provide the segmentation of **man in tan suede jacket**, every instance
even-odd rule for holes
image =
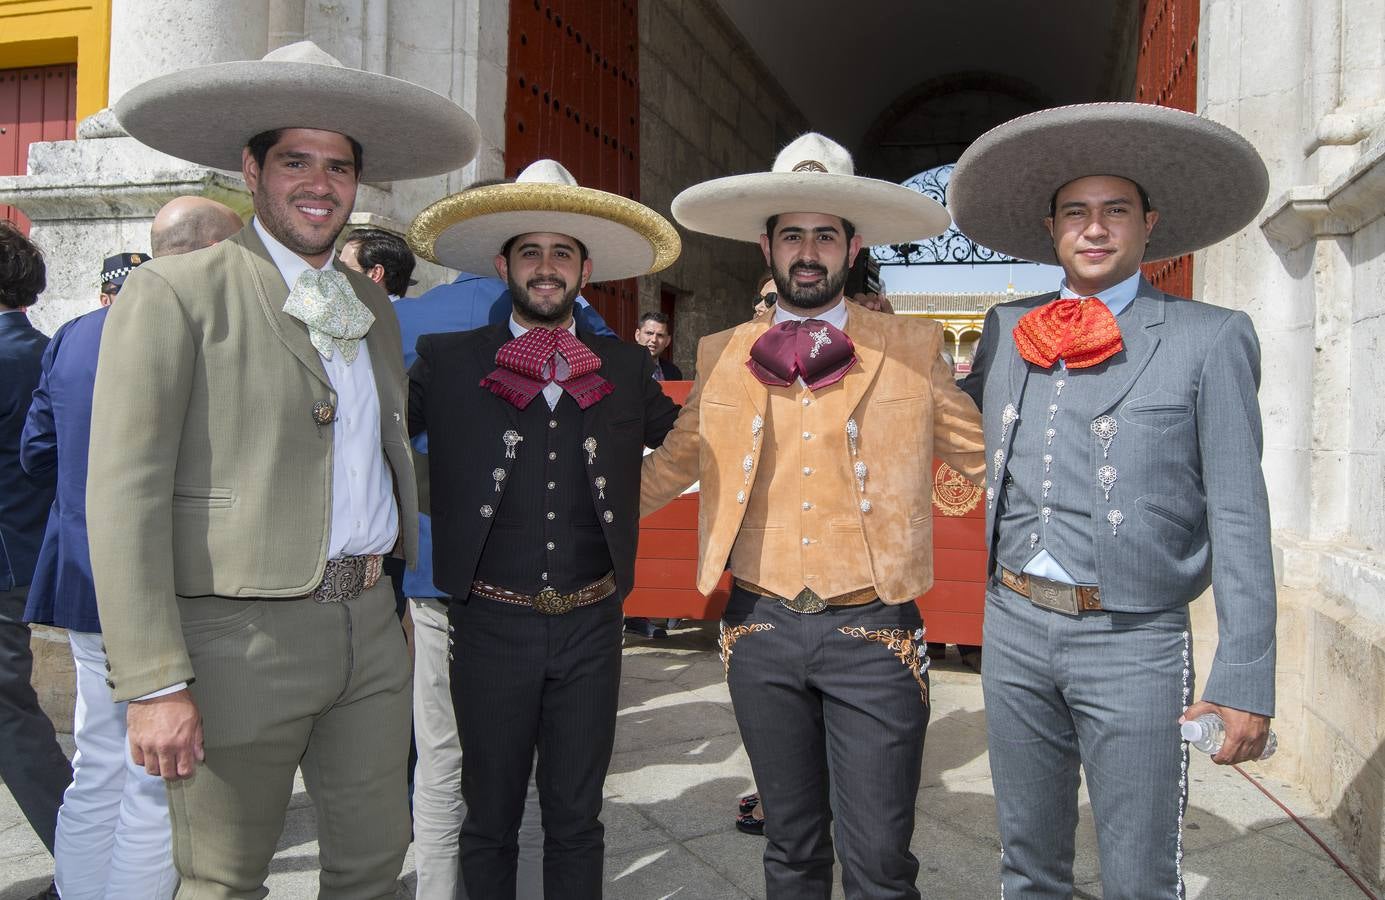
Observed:
[[[722,653],[738,723],[767,810],[765,876],[770,900],[830,897],[834,829],[847,897],[916,897],[917,861],[909,850],[928,712],[927,662],[916,598],[932,585],[931,462],[936,454],[974,480],[985,470],[979,413],[955,385],[941,354],[941,329],[934,323],[885,315],[843,301],[846,272],[863,244],[898,243],[940,234],[950,220],[940,205],[904,187],[856,176],[847,151],[820,135],[808,133],[781,150],[771,173],[721,178],[689,188],[673,201],[673,216],[691,230],[760,243],[781,298],[773,314],[706,338],[699,345],[695,388],[663,446],[646,458],[642,475],[642,512],[648,514],[700,479],[698,589],[708,593],[728,565],[736,582],[722,625]]]

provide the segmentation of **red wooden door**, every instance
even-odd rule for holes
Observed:
[[[37,141],[75,140],[76,116],[76,64],[61,64],[29,68],[0,70],[0,176],[26,175],[29,145]],[[30,221],[13,206],[0,205],[0,219],[13,220],[27,235]]]
[[[1197,104],[1196,82],[1199,0],[1142,0],[1136,76],[1136,97],[1137,101],[1195,112]],[[1145,275],[1160,289],[1186,298],[1192,291],[1192,255],[1143,266]],[[1160,200],[1152,197],[1156,206]]]
[[[639,168],[638,0],[511,0],[505,149],[506,173],[512,177],[538,158],[553,158],[568,168],[579,184],[639,199]],[[629,338],[636,329],[638,294],[634,279],[588,286],[583,292],[620,337]]]

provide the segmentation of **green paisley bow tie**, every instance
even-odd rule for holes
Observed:
[[[344,361],[349,365],[357,358],[360,341],[367,333],[375,317],[362,301],[358,299],[345,275],[334,269],[325,270],[307,269],[298,277],[283,308],[285,313],[303,322],[308,328],[311,343],[324,358],[331,360],[334,350],[340,350]]]

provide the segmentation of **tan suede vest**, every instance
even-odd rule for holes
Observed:
[[[784,597],[793,598],[806,586],[825,600],[873,585],[870,556],[863,536],[846,427],[850,414],[842,381],[814,394],[800,384],[770,388],[758,468],[730,559],[733,574]]]

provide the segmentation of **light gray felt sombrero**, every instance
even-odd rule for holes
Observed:
[[[820,134],[807,132],[787,145],[778,155],[770,172],[735,175],[715,179],[688,187],[672,201],[672,214],[679,223],[693,231],[744,241],[758,242],[769,216],[795,212],[821,213],[838,216],[851,222],[866,245],[902,243],[936,236],[946,230],[951,220],[946,210],[933,200],[902,185],[856,175],[852,157],[842,146]]]
[[[956,164],[948,186],[948,204],[958,229],[980,245],[1023,259],[1052,264],[1057,262],[1045,223],[1051,198],[1060,187],[1078,178],[1096,175],[1120,176],[1144,188],[1159,216],[1146,250],[1145,262],[1174,257],[1209,246],[1240,230],[1258,214],[1268,195],[1268,175],[1262,159],[1245,138],[1223,125],[1184,111],[1142,103],[1112,102],[1057,107],[1022,116],[989,130],[970,145]]]
[[[213,168],[240,171],[242,149],[254,135],[281,128],[310,128],[346,134],[363,145],[363,178],[374,183],[442,174],[464,166],[476,153],[480,134],[474,118],[450,99],[406,80],[346,67],[308,40],[275,49],[260,60],[235,61],[185,69],[150,79],[129,90],[116,104],[115,113],[124,130],[144,144],[176,157]]]
[[[544,159],[531,164],[511,183],[493,184],[464,190],[435,202],[418,214],[406,236],[411,247],[422,258],[461,271],[482,274],[493,272],[493,260],[507,240],[518,235],[537,232],[557,233],[574,237],[585,245],[593,264],[591,282],[625,279],[659,271],[673,263],[681,251],[681,241],[674,226],[655,211],[631,199],[604,191],[580,186],[567,169],[554,160]]]

